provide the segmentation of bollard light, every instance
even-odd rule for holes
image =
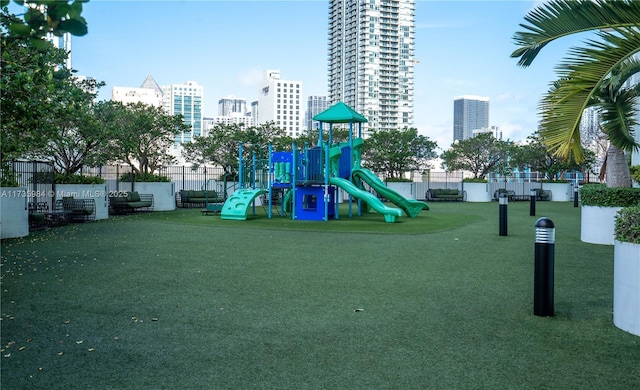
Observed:
[[[535,224],[535,258],[534,281],[534,315],[541,316],[554,316],[554,262],[555,240],[555,225],[549,218],[543,217],[537,220]]]
[[[531,188],[533,189],[530,189],[530,216],[535,216],[536,212],[536,198],[537,192],[535,188]]]
[[[499,197],[499,236],[507,236],[507,214],[508,198],[505,193],[501,193]]]
[[[579,197],[579,188],[577,184],[576,184],[574,188],[574,196],[573,200],[574,202],[574,207],[578,207]]]

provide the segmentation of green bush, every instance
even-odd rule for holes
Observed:
[[[170,178],[166,176],[149,173],[127,173],[120,176],[120,181],[129,182],[171,182]]]
[[[55,180],[54,178],[56,184],[102,184],[106,181],[102,178],[97,176],[87,176],[80,174],[63,174],[59,173],[55,175]]]
[[[17,176],[16,172],[14,172],[9,164],[5,162],[3,162],[0,167],[0,187],[18,187],[20,186],[17,180]]]
[[[580,197],[582,205],[590,206],[611,207],[623,207],[636,206],[640,204],[640,188],[626,188],[618,187],[610,188],[603,184],[591,184],[580,187]]]
[[[14,174],[6,175],[8,174],[3,174],[0,178],[0,187],[18,187],[20,186],[17,180],[16,179],[15,172]]]
[[[465,178],[464,177],[463,182],[468,183],[487,183],[487,180],[482,178]]]
[[[630,167],[631,179],[640,184],[640,165],[635,165]]]
[[[635,206],[631,207],[625,207],[618,212],[615,218],[615,227],[614,231],[616,240],[636,244],[640,244],[640,206]]]
[[[412,182],[412,180],[403,178],[388,178],[387,177],[386,182]]]

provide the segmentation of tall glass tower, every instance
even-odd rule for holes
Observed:
[[[329,5],[328,59],[329,103],[343,102],[365,116],[369,121],[365,127],[365,132],[369,129],[383,130],[404,128],[413,126],[414,66],[417,62],[414,57],[415,0],[330,0]]]
[[[464,140],[473,136],[473,130],[488,128],[489,124],[489,97],[465,95],[454,98],[453,138],[453,142]]]
[[[175,140],[176,146],[181,143],[191,142],[193,138],[201,135],[203,125],[202,110],[203,88],[194,81],[188,81],[183,84],[175,84],[162,86],[164,97],[163,105],[166,111],[172,115],[183,115],[184,123],[191,126],[191,131],[181,133],[176,135]]]

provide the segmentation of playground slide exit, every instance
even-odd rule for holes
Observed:
[[[424,202],[405,198],[394,190],[388,187],[371,171],[365,168],[359,168],[357,169],[353,169],[352,174],[354,178],[359,178],[369,185],[379,194],[402,209],[410,217],[417,217],[421,210],[429,210],[428,204]]]
[[[234,192],[225,202],[221,211],[221,219],[228,220],[246,220],[250,206],[253,204],[253,200],[257,197],[268,192],[267,190],[261,189],[241,189]]]
[[[381,202],[376,196],[369,192],[359,189],[358,187],[348,180],[340,178],[330,178],[329,183],[338,187],[341,188],[354,197],[363,200],[368,204],[376,211],[384,216],[386,222],[390,222],[391,223],[396,222],[397,217],[401,216],[402,212],[400,209],[388,207]]]

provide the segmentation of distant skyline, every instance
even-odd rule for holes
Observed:
[[[328,0],[273,1],[126,1],[92,0],[84,5],[83,15],[88,22],[89,33],[83,37],[73,37],[71,66],[81,74],[106,82],[97,98],[109,100],[113,86],[138,87],[150,73],[160,85],[194,81],[204,87],[203,117],[217,116],[217,100],[230,95],[246,99],[248,105],[258,97],[259,84],[266,69],[279,69],[283,78],[303,81],[304,103],[310,95],[327,95]],[[554,68],[566,54],[567,48],[577,43],[579,39],[570,37],[548,45],[529,69],[518,68],[516,60],[509,57],[515,48],[512,38],[527,12],[540,2],[530,0],[510,1],[446,1],[416,0],[416,59],[420,61],[415,68],[415,127],[445,150],[453,142],[453,98],[462,95],[476,95],[490,97],[489,126],[499,126],[504,138],[522,140],[535,131],[538,122],[537,105],[555,77]]]

